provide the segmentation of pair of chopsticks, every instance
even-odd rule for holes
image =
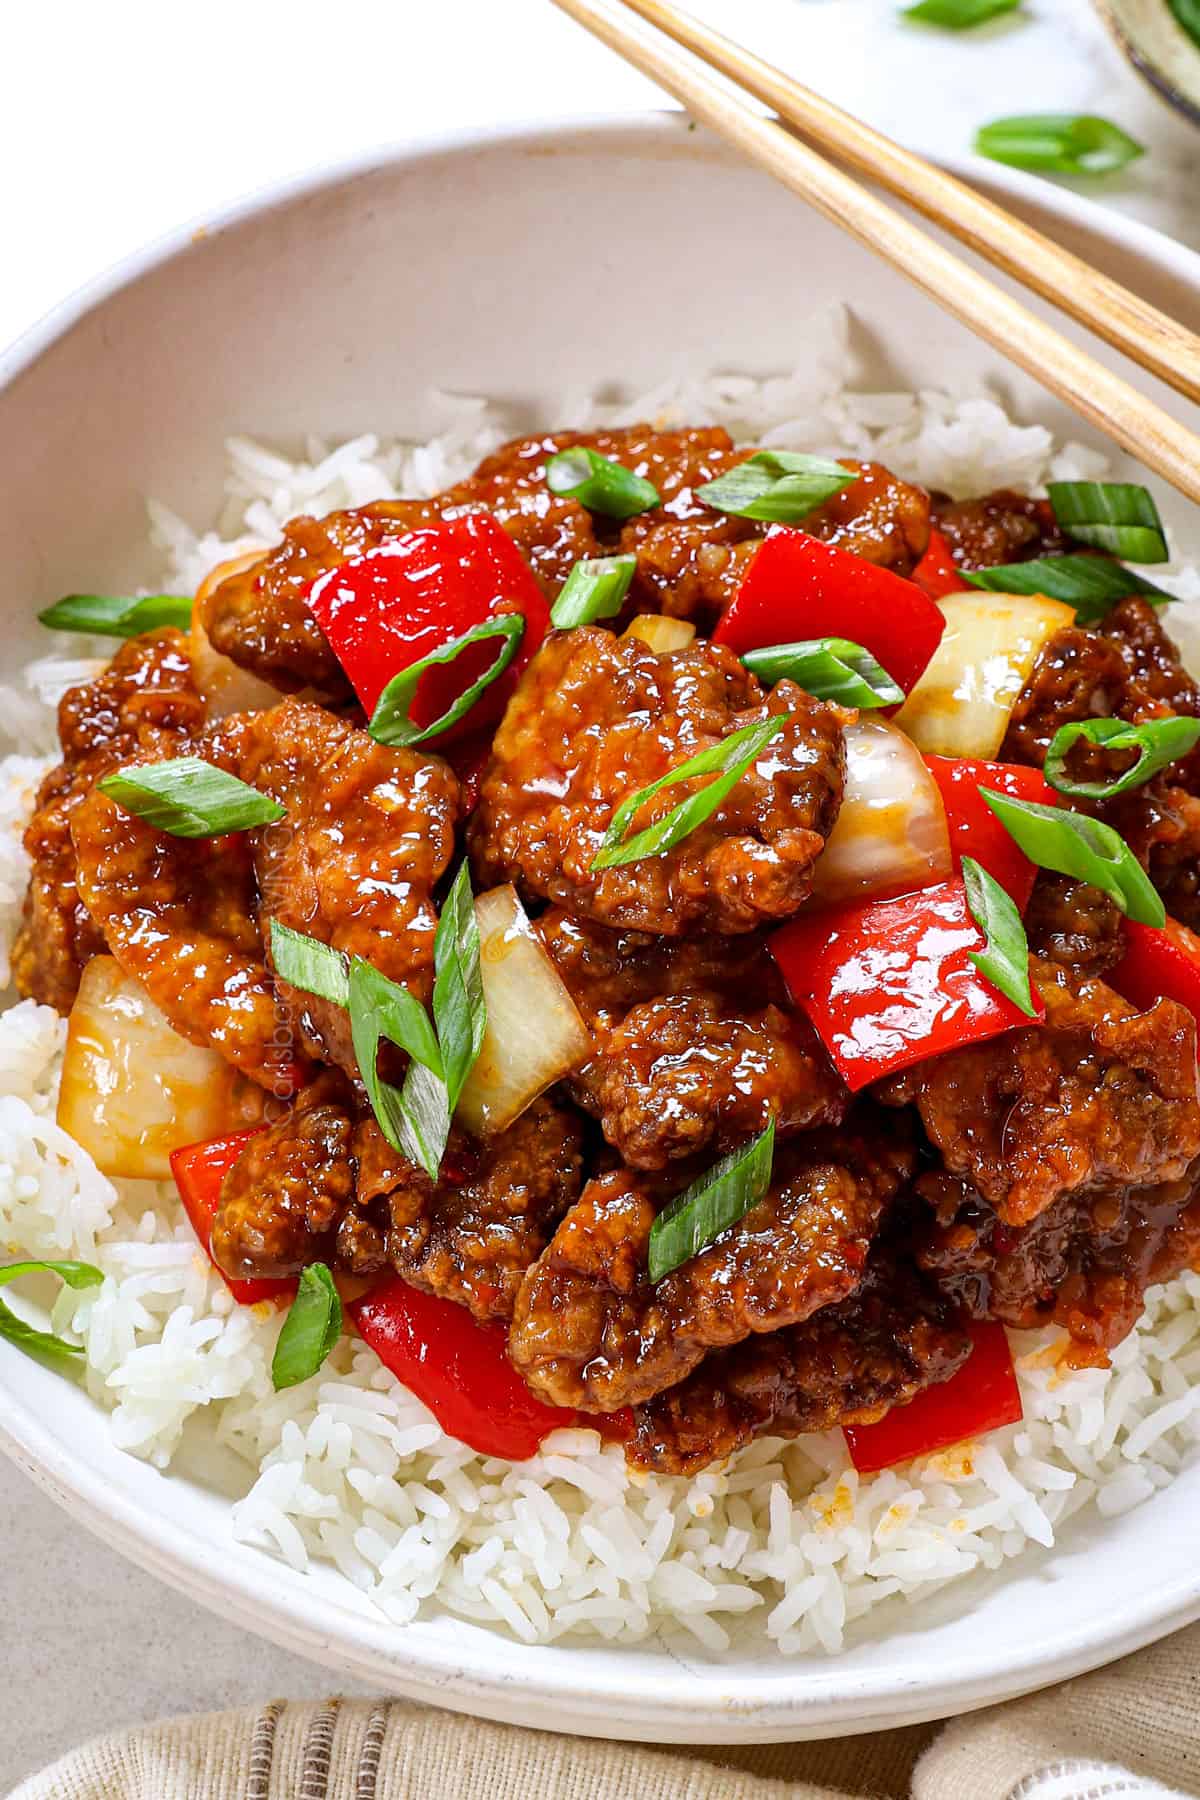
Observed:
[[[780,121],[861,171],[1009,275],[1050,301],[1184,396],[1200,402],[1200,337],[1009,213],[665,0],[554,0],[555,4],[680,101],[693,115],[907,276],[923,291],[1192,501],[1200,501],[1200,437],[835,165]],[[707,64],[779,115],[771,119],[708,75],[700,64]],[[666,35],[648,34],[629,20],[632,12]]]

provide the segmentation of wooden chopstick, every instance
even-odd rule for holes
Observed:
[[[688,111],[914,282],[919,288],[1192,501],[1200,501],[1200,439],[1154,403],[899,214],[780,125],[734,95],[665,39],[648,35],[595,0],[554,0],[555,4],[679,100]]]
[[[666,0],[622,0],[625,5],[764,102],[820,146],[865,173],[991,263],[1048,300],[1189,399],[1200,402],[1200,338],[1173,319],[962,182],[924,160]]]

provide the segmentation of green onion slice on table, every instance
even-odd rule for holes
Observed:
[[[764,1130],[752,1141],[724,1157],[661,1210],[651,1229],[648,1248],[648,1275],[653,1284],[692,1258],[760,1201],[771,1184],[776,1124],[772,1118]]]
[[[716,811],[737,783],[758,758],[768,742],[788,725],[787,715],[774,715],[734,732],[718,744],[690,758],[618,805],[591,868],[594,872],[669,852]],[[708,773],[717,777],[677,805],[661,819],[627,839],[625,835],[639,809],[663,789]]]
[[[306,1266],[300,1276],[297,1291],[279,1334],[272,1362],[272,1382],[277,1392],[308,1380],[322,1365],[338,1341],[343,1325],[342,1305],[331,1271],[323,1262]]]
[[[1170,558],[1165,533],[1154,498],[1145,487],[1137,484],[1079,481],[1049,483],[1047,491],[1058,523],[1072,537],[1134,563],[1161,563]]]
[[[905,693],[864,646],[843,638],[829,637],[764,647],[744,653],[741,660],[766,686],[788,677],[813,696],[865,711],[903,703]]]
[[[661,505],[659,492],[652,483],[614,460],[584,446],[576,446],[552,456],[546,464],[546,482],[551,491],[560,496],[573,498],[589,510],[615,519],[624,519]]]
[[[1131,920],[1160,928],[1167,918],[1161,898],[1123,838],[1112,827],[1088,816],[1050,805],[1015,798],[981,787],[980,795],[1029,859],[1039,866],[1091,884],[1102,889]]]
[[[581,559],[574,564],[551,610],[551,622],[556,628],[564,629],[576,627],[618,614],[628,592],[636,568],[637,558],[632,553],[612,557]]]
[[[858,480],[858,475],[832,460],[810,454],[761,449],[724,474],[696,489],[696,496],[715,511],[763,522],[793,523],[803,519],[829,498]]]
[[[1075,606],[1078,623],[1087,625],[1101,619],[1118,600],[1139,594],[1155,607],[1169,603],[1173,596],[1119,563],[1098,555],[1064,555],[978,570],[960,570],[963,580],[976,588],[1004,593],[1043,595]]]
[[[55,1371],[66,1372],[80,1366],[84,1353],[82,1346],[69,1343],[50,1332],[42,1331],[30,1325],[0,1300],[0,1337]],[[71,1290],[80,1291],[101,1285],[103,1278],[102,1271],[93,1265],[77,1261],[22,1260],[0,1268],[0,1286],[6,1285],[25,1275],[48,1273],[55,1275]]]
[[[124,810],[139,817],[157,829],[184,838],[204,838],[242,831],[284,819],[287,810],[275,800],[230,774],[192,755],[158,763],[130,766],[103,777],[96,785]]]
[[[1037,1014],[1030,983],[1028,942],[1020,913],[1010,895],[975,859],[964,856],[961,864],[970,912],[987,940],[984,951],[970,953],[970,960],[984,977],[1001,993],[1030,1017]]]
[[[1155,773],[1189,753],[1200,739],[1200,719],[1178,716],[1131,724],[1118,719],[1102,718],[1070,722],[1057,730],[1047,750],[1043,772],[1048,783],[1058,791],[1072,797],[1100,800],[1112,799],[1148,781]],[[1080,741],[1113,752],[1138,751],[1137,759],[1128,769],[1106,781],[1083,781],[1072,778],[1067,769],[1068,753]]]
[[[1144,154],[1144,147],[1111,121],[1092,114],[1034,114],[1001,118],[980,128],[974,141],[977,153],[1009,165],[1030,170],[1078,175],[1100,175],[1117,171]]]
[[[1018,9],[1021,0],[918,0],[917,4],[902,8],[902,17],[952,30],[962,30],[971,28]]]
[[[434,650],[392,677],[380,695],[367,728],[372,739],[389,746],[413,746],[440,735],[467,715],[485,690],[506,672],[518,652],[525,627],[524,615],[513,611],[486,620]],[[420,726],[410,718],[410,709],[422,676],[430,667],[452,663],[471,645],[493,639],[501,640],[492,663],[455,700],[447,710],[428,725]]]
[[[39,622],[52,629],[128,638],[144,632],[169,626],[185,630],[190,627],[193,603],[189,597],[169,595],[135,597],[86,594],[74,594],[66,596],[38,614]]]

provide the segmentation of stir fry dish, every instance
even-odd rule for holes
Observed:
[[[1045,499],[998,491],[967,502],[924,491],[877,464],[735,446],[724,430],[638,428],[513,441],[444,494],[291,520],[278,543],[215,569],[195,597],[70,595],[42,616],[47,624],[122,639],[105,670],[60,702],[61,761],[43,781],[25,841],[33,867],[14,964],[18,989],[70,1016],[58,1120],[109,1175],[173,1179],[189,1223],[239,1304],[278,1311],[277,1388],[307,1380],[350,1329],[470,1447],[520,1461],[561,1424],[592,1425],[638,1468],[692,1475],[754,1440],[843,1427],[857,1468],[871,1471],[1016,1421],[1022,1408],[1006,1328],[1059,1326],[1067,1365],[1101,1364],[1138,1319],[1147,1289],[1200,1259],[1200,693],[1165,629],[1167,595],[1139,570],[1168,556],[1154,500],[1130,483],[1053,482]]]

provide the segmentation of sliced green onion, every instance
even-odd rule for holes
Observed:
[[[270,921],[271,954],[275,971],[280,979],[297,988],[343,1007],[349,1005],[349,963],[342,953],[318,940],[296,931],[273,917]]]
[[[652,1284],[691,1259],[761,1200],[771,1184],[776,1123],[773,1117],[758,1137],[718,1161],[661,1211],[651,1229],[648,1247],[648,1275]]]
[[[576,446],[552,456],[546,464],[546,483],[554,494],[573,498],[590,511],[619,519],[630,517],[661,505],[660,493],[650,481],[590,448]]]
[[[1028,1016],[1037,1016],[1030,983],[1028,942],[1021,916],[1011,896],[974,858],[963,856],[961,864],[970,912],[987,940],[984,951],[970,953],[969,959],[989,982]]]
[[[1196,44],[1200,46],[1200,0],[1168,0],[1168,5],[1181,27],[1193,40]]]
[[[567,629],[614,616],[620,611],[637,567],[636,555],[623,554],[614,557],[581,559],[574,564],[552,608],[551,623],[558,628]]]
[[[976,26],[1018,8],[1021,0],[918,0],[917,4],[902,9],[902,17],[953,30],[962,30]]]
[[[1100,556],[1066,555],[977,570],[959,570],[965,582],[978,588],[1004,593],[1039,594],[1075,606],[1078,623],[1087,625],[1101,619],[1117,601],[1133,595],[1143,595],[1151,605],[1159,606],[1170,602],[1172,596],[1121,564]]]
[[[343,1318],[341,1301],[330,1270],[323,1262],[306,1266],[301,1274],[296,1294],[278,1337],[272,1363],[273,1388],[279,1392],[307,1380],[322,1366],[341,1335]]]
[[[360,1074],[376,1120],[389,1144],[436,1179],[449,1132],[450,1110],[441,1057],[434,1031],[424,1007],[405,989],[392,982],[359,957],[350,963],[349,1006],[352,1040]],[[402,1088],[398,1089],[379,1075],[377,1064],[380,1041],[384,1036],[409,1053],[411,1060]]]
[[[831,459],[800,453],[762,449],[716,479],[697,488],[696,495],[710,507],[727,514],[764,522],[791,523],[806,517],[826,500],[860,478]]]
[[[1200,720],[1188,717],[1169,717],[1133,724],[1117,719],[1092,719],[1071,722],[1057,730],[1047,750],[1044,767],[1045,778],[1057,791],[1075,797],[1106,801],[1146,782],[1155,773],[1190,752],[1200,739]],[[1080,740],[1111,751],[1139,751],[1137,762],[1108,782],[1076,781],[1067,772],[1067,756],[1073,745]]]
[[[38,614],[39,621],[48,628],[127,638],[148,631],[171,626],[186,630],[191,626],[192,600],[184,596],[162,595],[138,597],[73,594],[65,597]]]
[[[82,1346],[71,1344],[51,1333],[38,1330],[19,1317],[4,1303],[0,1301],[0,1337],[48,1366],[61,1372],[77,1366],[84,1353]],[[0,1268],[0,1286],[6,1285],[25,1275],[39,1273],[52,1273],[73,1290],[80,1291],[100,1285],[103,1280],[102,1271],[91,1264],[75,1261],[24,1260]]]
[[[1047,491],[1058,523],[1076,539],[1136,563],[1160,563],[1170,559],[1164,530],[1154,498],[1145,487],[1137,484],[1079,481],[1049,483]]]
[[[488,1019],[481,972],[480,937],[473,900],[468,861],[464,858],[442,908],[434,942],[435,982],[433,992],[433,1011],[450,1113],[456,1108],[467,1078],[480,1052]]]
[[[283,820],[287,810],[275,800],[227,772],[191,755],[159,763],[129,766],[100,779],[98,788],[126,811],[147,821],[151,826],[175,836],[193,839],[224,835]]]
[[[411,746],[441,734],[466,716],[483,692],[507,670],[517,653],[526,624],[522,613],[507,613],[488,619],[433,651],[393,677],[381,693],[368,726],[369,733],[376,741],[391,746]],[[408,714],[421,678],[429,667],[454,662],[470,645],[493,638],[503,639],[493,663],[431,724],[419,727]]]
[[[1038,866],[1100,887],[1133,921],[1160,928],[1167,918],[1161,898],[1123,838],[1111,827],[1088,816],[1049,805],[1021,800],[982,787],[977,790],[1023,852]]]
[[[775,715],[734,732],[722,742],[690,758],[653,783],[623,801],[615,811],[591,870],[596,871],[667,853],[715,812],[742,776],[758,758],[766,744],[788,724],[788,715]],[[704,774],[717,774],[717,778],[674,807],[664,817],[626,841],[624,836],[639,809],[663,789]]]
[[[742,661],[767,686],[788,677],[814,697],[865,710],[903,703],[905,693],[864,646],[843,638],[829,637],[759,648],[743,654]]]
[[[1098,116],[1085,114],[1047,114],[1006,117],[983,126],[976,134],[975,149],[979,154],[1018,168],[1078,175],[1098,175],[1114,172],[1144,154],[1144,147],[1111,121]]]

